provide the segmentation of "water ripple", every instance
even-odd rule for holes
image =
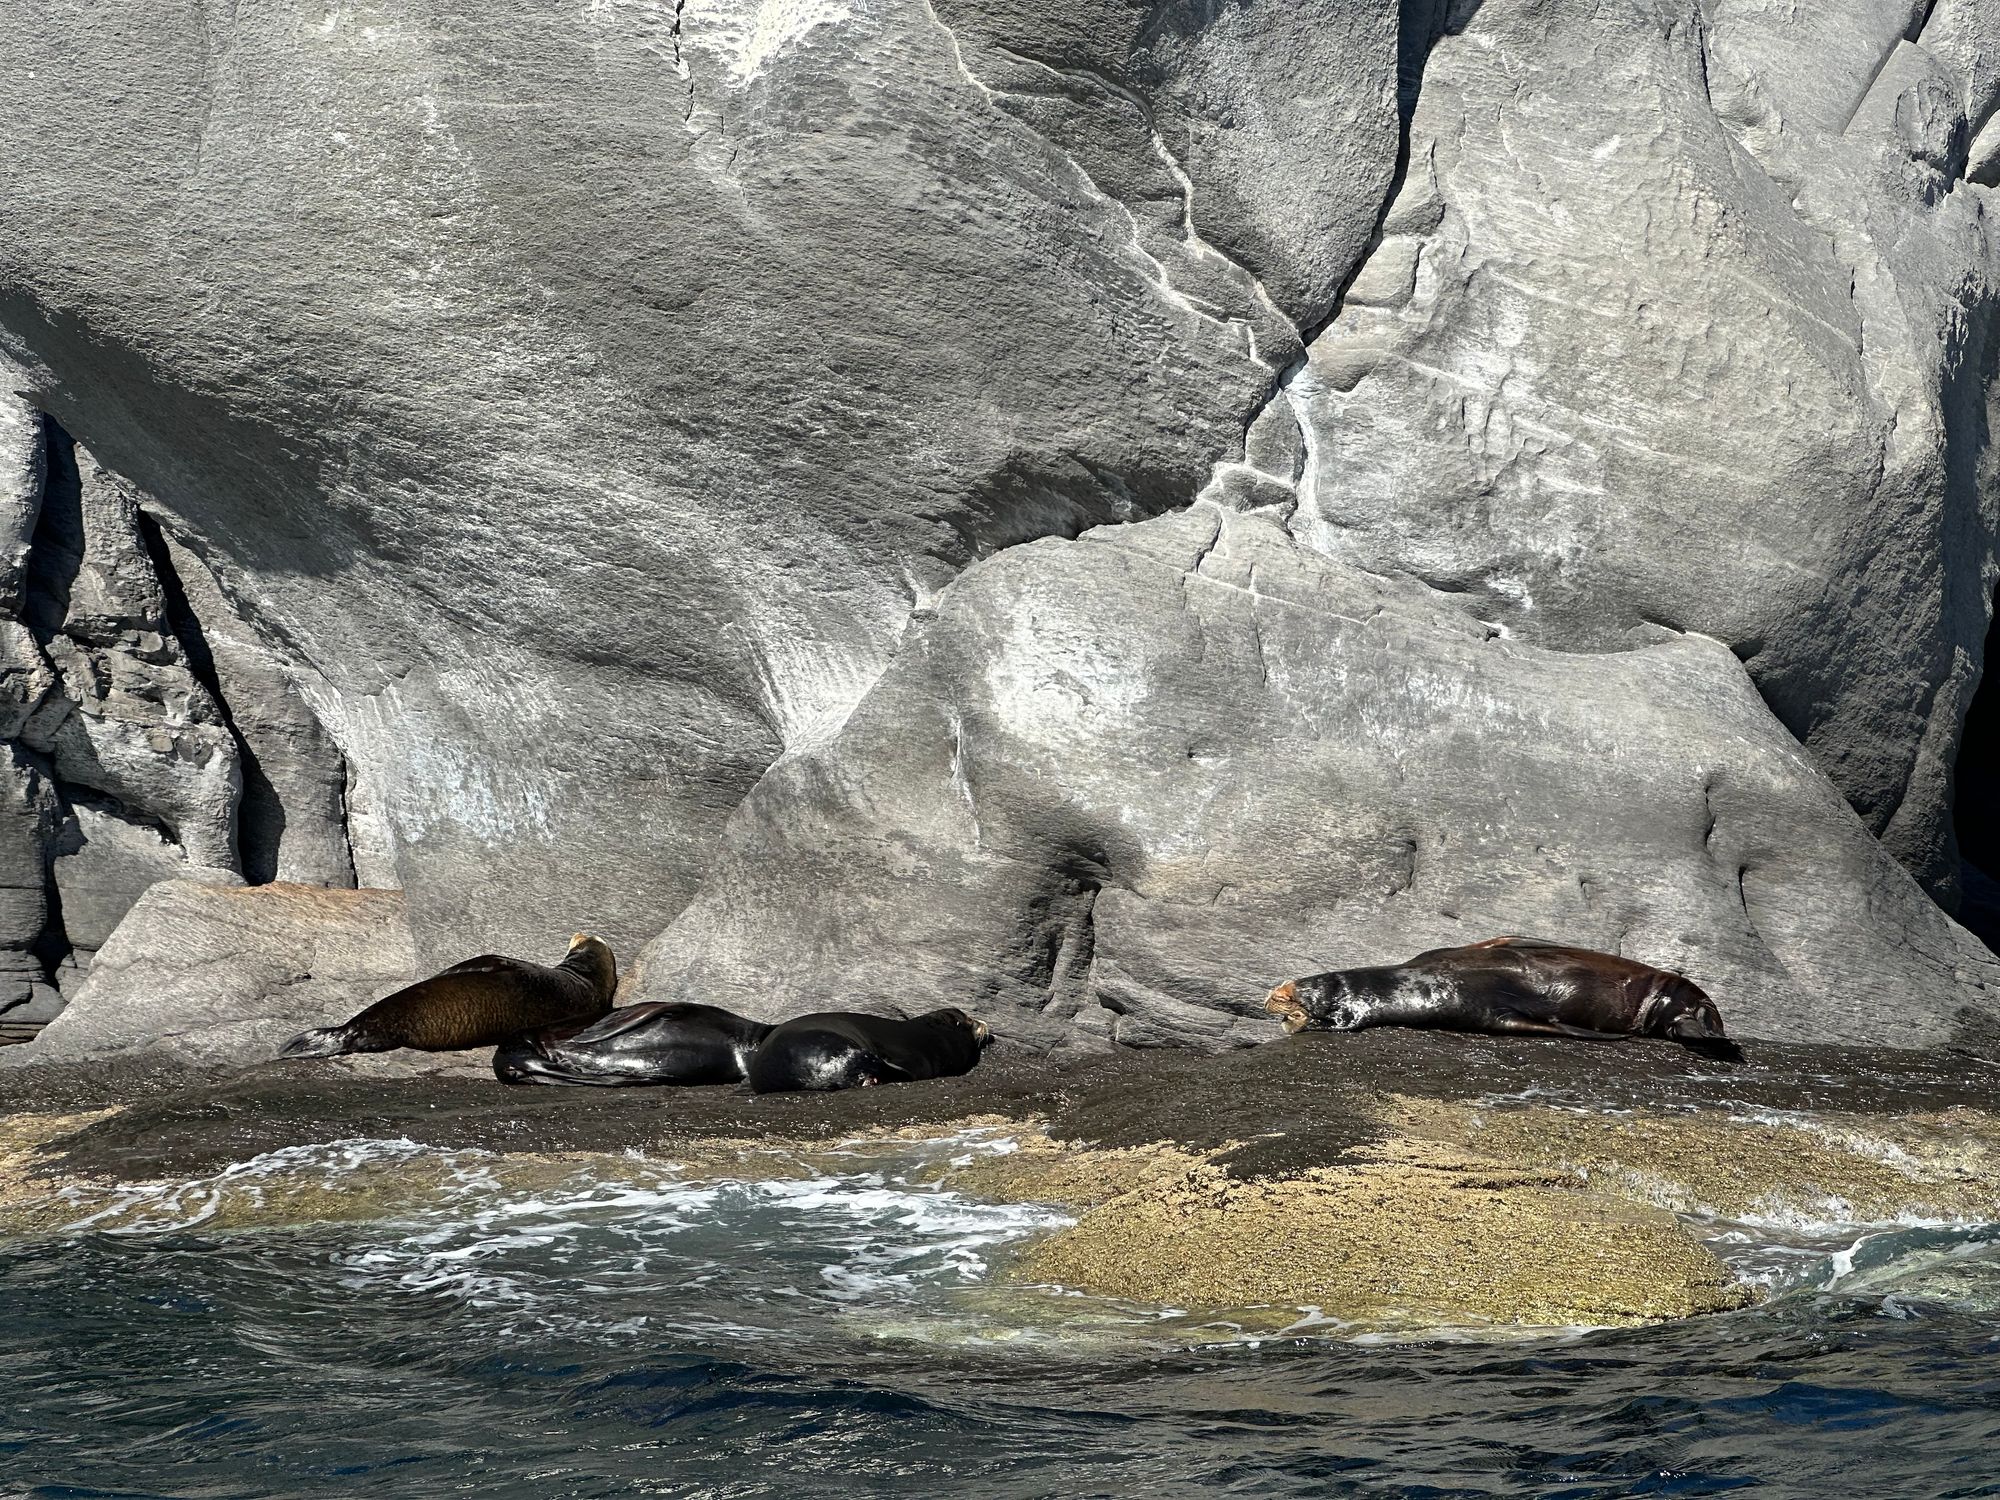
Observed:
[[[34,1496],[404,1496],[473,1489],[497,1497],[889,1495],[1068,1496],[1703,1496],[1755,1488],[1762,1496],[2000,1495],[2000,1232],[1989,1226],[1832,1227],[1784,1245],[1752,1226],[1716,1226],[1781,1294],[1759,1309],[1675,1325],[1503,1343],[1447,1337],[1361,1343],[1306,1315],[1285,1336],[1238,1337],[1226,1324],[1012,1286],[997,1278],[1014,1244],[1065,1221],[1053,1208],[983,1204],[927,1185],[927,1148],[865,1153],[783,1176],[698,1181],[637,1158],[524,1184],[478,1152],[443,1157],[402,1142],[349,1142],[258,1159],[206,1180],[75,1199],[69,1235],[0,1246],[0,1494]],[[429,1196],[353,1222],[243,1223],[243,1211],[401,1171],[428,1174]]]

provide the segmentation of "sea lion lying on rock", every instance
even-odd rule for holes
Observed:
[[[311,1058],[408,1048],[429,1051],[447,1051],[497,1045],[521,1033],[566,1021],[590,1022],[609,1011],[618,973],[611,948],[592,934],[573,935],[565,960],[553,967],[497,955],[474,957],[376,1001],[344,1024],[307,1031],[289,1041],[278,1054],[283,1058]]]
[[[1500,937],[1469,945],[1427,951],[1400,965],[1334,971],[1283,983],[1269,993],[1264,1008],[1282,1018],[1287,1031],[1395,1026],[1617,1040],[1633,1036],[1661,1036],[1708,1056],[1740,1061],[1741,1050],[1727,1039],[1719,1010],[1701,989],[1683,976],[1613,955],[1532,938]]]
[[[842,1089],[960,1074],[974,1066],[988,1040],[987,1027],[959,1010],[947,1009],[908,1019],[840,1012],[812,1013],[771,1026],[710,1005],[662,1002],[620,1008],[599,1019],[552,1026],[507,1040],[494,1053],[495,1074],[505,1083],[589,1086],[694,1086],[749,1082],[755,1092]]]
[[[972,1070],[991,1038],[986,1026],[958,1008],[942,1008],[908,1019],[844,1012],[813,1013],[784,1021],[763,1038],[749,1064],[748,1080],[753,1092],[831,1090],[958,1075]]]
[[[661,1001],[619,1008],[597,1019],[570,1022],[521,1035],[501,1044],[493,1057],[496,1076],[504,1083],[591,1086],[710,1085],[744,1082],[752,1053],[773,1028],[710,1005]]]

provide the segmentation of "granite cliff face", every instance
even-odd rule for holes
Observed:
[[[156,878],[402,887],[421,964],[492,947],[539,953],[586,925],[641,958],[629,994],[710,999],[773,1016],[821,1005],[973,1003],[1034,1044],[1234,1044],[1271,1034],[1253,1006],[1273,978],[1502,930],[1538,930],[1683,968],[1718,994],[1738,1031],[1928,1045],[1992,1026],[2000,969],[1960,927],[1950,790],[1994,591],[1999,22],[1991,3],[1357,0],[579,0],[574,4],[37,4],[5,17],[0,332],[19,402],[0,416],[10,755],[0,1006],[52,1000]]]

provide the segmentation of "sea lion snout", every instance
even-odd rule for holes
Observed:
[[[1296,981],[1288,981],[1269,991],[1264,1004],[1266,1011],[1281,1018],[1287,1033],[1296,1033],[1307,1025],[1309,1018],[1304,1008],[1298,1001],[1298,987]]]
[[[595,940],[591,933],[579,932],[572,935],[568,948],[572,951],[579,947]]]

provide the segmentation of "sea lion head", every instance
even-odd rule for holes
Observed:
[[[992,1039],[990,1031],[986,1024],[957,1007],[946,1007],[927,1013],[922,1019],[963,1028],[970,1031],[978,1047],[983,1049],[991,1044]]]
[[[601,939],[589,933],[577,933],[572,936],[562,967],[579,973],[588,978],[604,997],[608,998],[616,991],[617,969],[615,957],[610,946]]]
[[[1349,1030],[1360,1026],[1367,1009],[1360,997],[1356,997],[1343,974],[1329,973],[1285,982],[1269,992],[1264,1003],[1266,1011],[1281,1018],[1288,1034],[1308,1029]]]
[[[1691,985],[1684,985],[1649,1002],[1640,1015],[1638,1029],[1645,1033],[1670,1038],[1705,1056],[1734,1061],[1742,1061],[1742,1050],[1727,1037],[1721,1013],[1715,1003]]]

